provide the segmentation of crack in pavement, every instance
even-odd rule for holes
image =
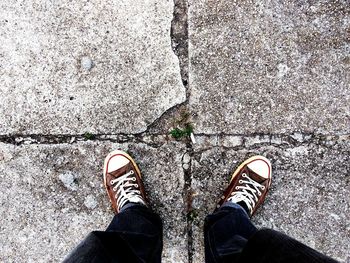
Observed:
[[[187,0],[174,0],[173,18],[171,22],[170,35],[171,43],[171,47],[178,60],[181,79],[186,95],[184,101],[173,106],[164,111],[161,115],[149,124],[147,126],[146,130],[141,133],[145,133],[152,132],[162,130],[164,123],[162,122],[167,122],[169,120],[174,119],[174,117],[183,107],[187,107],[189,99],[189,90],[188,77],[189,65],[188,42],[188,22],[187,20],[188,4]]]
[[[191,214],[193,210],[193,204],[192,206],[193,201],[192,178],[192,167],[191,163],[193,158],[194,151],[192,142],[189,140],[186,144],[186,151],[182,159],[182,164],[184,172],[184,181],[183,198],[186,208],[185,213],[186,211],[186,220],[187,224],[186,228],[187,232],[187,236],[188,262],[191,263],[193,262],[193,256],[194,252],[193,241],[194,243],[193,232]]]
[[[150,146],[158,147],[163,144],[169,141],[166,135],[158,134],[136,134],[126,134],[72,134],[48,135],[39,134],[23,135],[19,134],[7,135],[0,135],[0,142],[7,144],[11,144],[17,146],[31,144],[50,144],[54,145],[65,144],[73,144],[81,142],[90,141],[103,142],[107,141],[115,143],[141,143],[146,144]]]
[[[186,146],[191,145],[191,149],[197,145],[212,147],[235,148],[241,147],[250,148],[256,145],[277,145],[296,146],[307,143],[321,144],[326,146],[339,141],[350,140],[350,134],[323,134],[311,133],[296,132],[289,134],[268,134],[264,133],[247,135],[241,134],[224,134],[220,133],[216,134],[195,134],[196,141],[198,142],[194,144],[187,139],[178,141],[186,144]],[[157,133],[148,133],[144,132],[139,134],[127,134],[123,133],[113,134],[60,134],[56,135],[34,134],[25,135],[21,134],[0,135],[0,142],[7,144],[19,145],[26,144],[58,144],[69,143],[71,144],[86,141],[107,141],[119,143],[142,143],[150,145],[160,145],[174,140],[169,134]]]
[[[173,19],[171,23],[170,37],[171,37],[172,48],[179,61],[180,73],[183,85],[186,90],[186,100],[173,111],[169,111],[170,114],[163,115],[171,118],[171,117],[177,113],[175,111],[180,111],[181,106],[187,107],[189,99],[189,85],[188,81],[189,67],[188,40],[188,4],[187,0],[173,0],[174,4]],[[187,235],[187,244],[188,262],[193,263],[193,244],[192,223],[189,216],[192,210],[192,188],[191,163],[193,151],[193,145],[190,140],[187,140],[186,145],[186,152],[183,158],[184,180],[183,198],[186,205]],[[186,160],[184,160],[186,156]]]
[[[174,0],[174,4],[173,19],[171,23],[170,37],[171,37],[172,48],[179,61],[180,72],[183,84],[186,89],[188,86],[189,63],[188,44],[188,4],[187,0]]]
[[[198,135],[197,133],[196,137],[199,144],[206,145],[210,148],[211,147],[221,147],[230,149],[233,148],[253,148],[257,146],[266,145],[288,146],[292,146],[296,147],[302,144],[308,144],[310,143],[323,145],[328,146],[339,141],[350,140],[350,134],[339,134],[327,135],[323,134],[295,132],[290,134],[252,134],[248,135],[240,134],[236,134],[228,135],[224,134]]]

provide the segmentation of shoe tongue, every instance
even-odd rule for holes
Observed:
[[[261,184],[267,179],[259,175],[250,169],[248,168],[246,168],[246,171],[250,178],[257,182]]]
[[[132,203],[136,203],[145,204],[143,200],[141,198],[137,196],[132,196],[134,197],[130,197],[128,201]]]

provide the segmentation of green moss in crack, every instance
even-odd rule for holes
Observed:
[[[170,131],[170,135],[174,138],[177,139],[181,139],[179,138],[183,137],[183,132],[182,130],[178,128],[174,128],[174,129]]]
[[[184,137],[190,136],[193,131],[193,126],[191,124],[187,123],[183,129],[178,128],[174,128],[174,129],[170,131],[170,135],[174,138],[176,139],[180,139]]]
[[[93,140],[97,137],[93,134],[88,132],[85,132],[83,136],[84,136],[85,139],[89,140]]]

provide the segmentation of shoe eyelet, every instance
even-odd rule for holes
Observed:
[[[247,177],[246,173],[242,173],[242,177]]]
[[[131,175],[135,173],[134,172],[132,169],[130,172]]]
[[[237,186],[234,188],[237,190],[239,190],[239,187]]]
[[[263,186],[260,188],[263,190],[265,190],[265,187]]]
[[[239,183],[242,184],[244,182],[241,180],[239,180]]]

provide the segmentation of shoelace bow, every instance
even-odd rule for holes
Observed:
[[[232,192],[231,197],[227,200],[236,203],[241,201],[245,202],[247,206],[251,213],[253,210],[253,208],[258,200],[258,196],[261,196],[261,190],[265,190],[265,186],[262,185],[252,179],[245,173],[241,174],[245,179],[238,180],[241,185],[242,186],[236,186],[235,189],[236,191]]]
[[[134,174],[134,170],[130,170],[129,172],[117,178],[110,181],[111,185],[114,186],[112,191],[116,192],[115,197],[118,205],[118,209],[119,209],[124,206],[127,202],[144,203],[143,198],[139,195],[141,194],[140,190],[136,190],[138,189],[138,184],[133,182],[136,182],[136,178],[132,176],[129,176]]]

